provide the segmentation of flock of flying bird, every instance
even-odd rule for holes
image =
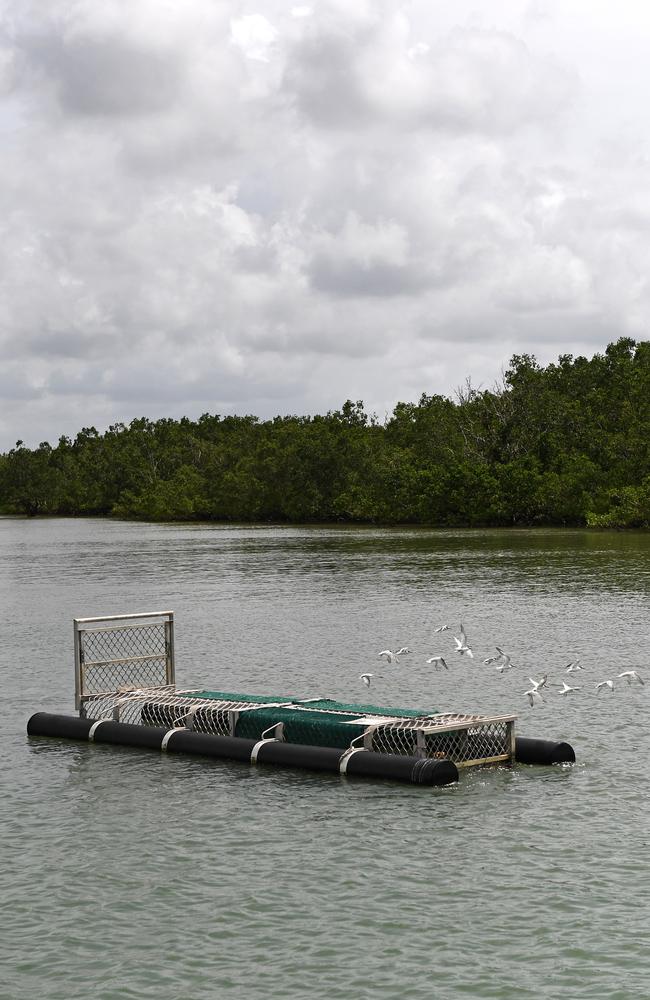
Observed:
[[[644,685],[644,681],[635,669],[628,669],[617,674],[615,678],[605,679],[595,684],[595,690],[597,695],[606,690],[613,694],[616,682],[624,680],[629,685],[635,684]],[[548,675],[544,674],[538,681],[529,676],[531,687],[523,693],[531,707],[545,702],[544,694],[548,691]],[[495,669],[501,674],[514,667],[510,655],[504,652],[499,646],[495,646],[496,654],[487,657],[482,661],[486,665],[495,665]],[[460,623],[460,637],[453,635],[456,646],[452,652],[473,659],[474,655],[464,628]],[[395,651],[385,649],[379,652],[378,657],[391,664],[399,662],[399,656],[411,654],[412,650],[407,645]],[[557,691],[560,695],[566,696],[583,689],[581,685],[572,685],[563,680]],[[433,655],[425,660],[437,669],[450,669],[443,655]],[[578,658],[568,663],[564,669],[566,674],[572,675],[584,669]],[[369,688],[374,674],[367,672],[360,675],[360,680]],[[444,624],[434,629],[434,633],[442,633],[451,629],[451,625]]]

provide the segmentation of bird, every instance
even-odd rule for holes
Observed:
[[[529,677],[533,690],[536,691],[545,686],[547,682],[547,675],[543,675],[539,681],[535,681],[533,678]]]
[[[448,670],[449,668],[445,660],[442,656],[432,656],[426,660],[426,664],[435,664],[436,666],[440,665]]]
[[[456,643],[456,651],[461,655],[466,653],[471,658],[473,658],[473,653],[467,642],[467,636],[461,623],[460,628],[461,639],[455,636],[453,637]]]
[[[486,658],[483,661],[484,664],[488,665],[493,663],[500,659],[500,655],[494,655]]]
[[[371,673],[363,673],[359,679],[362,680],[366,687],[370,687],[370,679],[375,675]]]
[[[540,693],[537,686],[535,686],[525,692],[525,694],[528,698],[529,703],[531,707],[538,703],[545,703],[544,699]]]
[[[581,664],[579,660],[575,660],[570,662],[565,669],[568,674],[572,672],[577,671],[584,669]]]
[[[385,657],[388,663],[393,663],[394,661],[398,662],[398,654],[388,649],[382,651],[378,653],[378,658]]]
[[[413,652],[412,651],[408,646],[404,646],[397,650],[394,655],[396,656],[409,654]]]
[[[595,687],[597,694],[599,694],[601,689],[605,687],[609,688],[610,692],[613,692],[614,688],[614,684],[611,678],[603,681],[596,684]]]
[[[635,681],[643,686],[645,683],[636,670],[629,670],[618,674],[617,676],[621,678],[625,678],[629,686]]]
[[[435,634],[436,633],[440,633],[450,628],[450,625],[446,624],[444,624],[434,629]]]
[[[499,653],[499,657],[496,659],[501,658],[503,662],[497,665],[495,669],[501,673],[503,673],[505,670],[514,666],[511,661],[511,657],[498,647],[495,647]]]
[[[559,694],[566,695],[571,692],[581,690],[581,688],[568,685],[566,682],[563,682],[562,686],[559,690]]]

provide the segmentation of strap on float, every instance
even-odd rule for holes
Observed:
[[[256,764],[258,755],[260,749],[265,743],[272,742],[283,741],[284,722],[279,722],[269,727],[261,733],[261,738],[253,747],[251,751],[250,764]],[[278,736],[266,737],[268,732],[273,732],[278,733]]]

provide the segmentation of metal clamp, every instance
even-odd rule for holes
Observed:
[[[256,764],[258,755],[260,749],[265,743],[283,741],[284,722],[279,722],[269,727],[262,732],[261,738],[253,747],[251,751],[250,764]],[[268,732],[274,732],[278,734],[277,736],[269,737],[265,737]]]
[[[166,752],[169,740],[174,733],[186,731],[185,727],[178,727],[168,730],[164,735],[161,743],[160,750]]]
[[[96,720],[91,726],[88,733],[88,738],[87,736],[89,742],[94,742],[95,733],[98,727],[108,720]]]
[[[350,745],[344,752],[339,759],[339,774],[346,774],[349,760],[355,754],[359,752],[367,752],[367,748],[365,746],[355,746],[355,743],[359,740],[364,740],[369,730],[367,728],[363,733],[356,737],[351,741]]]
[[[347,767],[351,757],[358,753],[369,752],[363,747],[358,747],[354,748],[348,748],[341,756],[339,760],[339,773],[343,775],[347,774]]]

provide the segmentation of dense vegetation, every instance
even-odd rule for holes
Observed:
[[[253,416],[202,415],[198,421],[134,419],[129,425],[115,424],[102,435],[93,427],[82,429],[73,440],[62,436],[55,447],[45,442],[32,451],[21,442],[0,458],[0,509],[6,513],[77,515],[104,514],[150,520],[348,521],[440,525],[577,525],[643,527],[650,525],[650,344],[625,338],[590,359],[566,355],[544,369],[529,355],[514,356],[501,386],[480,391],[467,384],[454,399],[423,395],[417,403],[399,403],[384,424],[366,414],[362,402],[346,402],[341,410],[314,417],[285,416],[262,422]]]

